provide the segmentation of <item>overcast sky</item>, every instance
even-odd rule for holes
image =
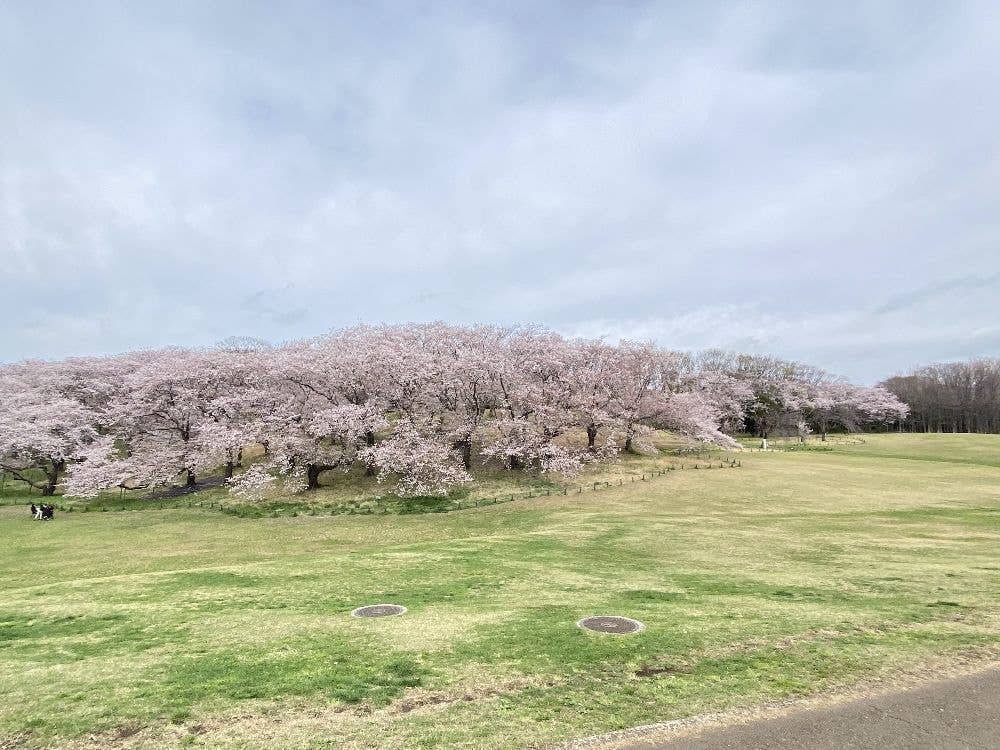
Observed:
[[[9,0],[0,4],[0,266],[3,314],[0,360],[111,352],[166,344],[205,345],[234,334],[286,341],[361,321],[534,322],[576,335],[653,340],[673,348],[723,347],[775,353],[869,382],[929,361],[1000,354],[1000,3],[855,3],[431,2],[46,2]]]

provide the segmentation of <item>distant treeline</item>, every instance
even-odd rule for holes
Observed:
[[[936,364],[921,368],[907,375],[892,377],[882,384],[911,408],[901,425],[901,430],[917,432],[953,432],[1000,433],[1000,359],[983,358],[961,363]]]

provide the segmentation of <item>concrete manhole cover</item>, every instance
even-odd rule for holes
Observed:
[[[401,615],[407,612],[407,608],[403,606],[394,604],[378,604],[364,606],[354,609],[350,614],[355,617],[380,617]]]
[[[601,633],[630,634],[640,632],[645,628],[644,624],[636,620],[625,617],[606,615],[602,616],[593,616],[582,619],[576,623],[578,627]]]

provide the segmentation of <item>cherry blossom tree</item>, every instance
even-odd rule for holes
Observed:
[[[403,419],[395,425],[392,435],[371,449],[372,461],[378,468],[378,478],[381,483],[392,474],[399,477],[395,490],[399,496],[444,495],[454,486],[472,481],[471,475],[465,470],[459,453],[421,433],[409,420]]]
[[[674,431],[696,441],[718,445],[725,448],[739,448],[739,443],[719,429],[720,414],[716,406],[702,394],[690,390],[670,395],[652,421],[657,427]]]
[[[273,347],[251,339],[230,339],[209,350],[170,349],[52,363],[28,362],[0,367],[0,459],[6,469],[52,494],[65,473],[66,492],[88,496],[118,486],[153,486],[181,480],[193,488],[199,475],[220,472],[235,492],[250,497],[318,489],[323,472],[363,470],[402,495],[441,494],[470,480],[474,462],[492,462],[513,470],[574,475],[593,461],[611,460],[621,451],[654,452],[653,431],[665,428],[694,440],[737,448],[730,434],[748,427],[765,440],[777,428],[825,434],[831,423],[850,429],[902,419],[907,407],[884,388],[855,386],[813,368],[776,358],[714,351],[692,356],[641,343],[570,340],[537,327],[463,326],[427,323],[350,327],[313,339]],[[247,462],[247,447],[263,447]]]
[[[575,362],[571,369],[573,401],[573,406],[586,433],[588,451],[597,452],[596,440],[600,429],[606,430],[609,440],[620,427],[620,421],[615,414],[615,399],[626,385],[622,381],[621,365],[617,348],[600,341],[578,341],[575,346]]]
[[[839,425],[850,432],[858,432],[866,425],[890,423],[905,418],[909,408],[883,387],[858,386],[816,370],[809,385],[811,391],[803,412],[806,417],[819,432],[823,442],[831,425]]]
[[[860,425],[873,424],[886,424],[904,420],[909,413],[909,407],[884,386],[874,386],[872,387],[853,387],[851,397],[851,403],[858,416],[856,424]]]
[[[523,327],[512,332],[506,343],[496,376],[496,402],[483,449],[485,455],[514,470],[533,470],[558,473],[569,476],[575,474],[587,463],[599,459],[600,454],[586,449],[577,449],[564,438],[567,433],[579,427],[580,419],[574,374],[580,368],[580,350],[557,335]]]
[[[276,403],[262,416],[263,426],[260,442],[266,445],[271,455],[271,463],[284,472],[304,471],[305,489],[318,489],[320,473],[337,469],[348,471],[360,461],[374,474],[374,468],[368,451],[375,443],[376,432],[387,425],[385,399],[379,396],[378,380],[386,366],[378,349],[379,338],[373,329],[361,327],[287,347],[270,358],[270,388]]]
[[[705,354],[702,359],[702,367],[742,382],[753,394],[744,407],[744,421],[762,440],[762,447],[767,448],[769,436],[777,427],[797,425],[803,411],[808,409],[813,391],[808,380],[809,370],[801,364],[767,356],[714,351]]]
[[[82,463],[92,461],[104,469],[73,471],[69,489],[73,494],[89,495],[111,487],[103,486],[101,479],[113,476],[124,477],[132,486],[149,486],[168,483],[181,474],[189,487],[195,486],[197,473],[211,470],[227,461],[241,445],[246,436],[223,422],[219,398],[234,386],[231,367],[235,355],[228,353],[213,354],[183,349],[170,349],[154,352],[140,352],[127,357],[122,387],[101,410],[101,429],[115,436],[115,440],[95,443],[92,450],[81,452]]]
[[[47,497],[54,494],[68,463],[97,438],[97,414],[83,403],[60,392],[51,366],[38,362],[34,367],[30,364],[0,373],[0,469],[38,489]]]
[[[655,450],[647,440],[655,428],[678,428],[685,408],[684,400],[677,400],[677,394],[682,389],[681,374],[684,355],[674,352],[660,350],[650,344],[638,344],[631,342],[622,342],[608,355],[611,362],[609,386],[613,396],[609,403],[609,411],[624,436],[623,450],[633,452],[637,447],[645,452]]]

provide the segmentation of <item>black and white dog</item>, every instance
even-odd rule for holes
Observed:
[[[37,506],[33,503],[30,505],[32,517],[36,520],[52,520],[54,517],[54,506],[45,504]]]

